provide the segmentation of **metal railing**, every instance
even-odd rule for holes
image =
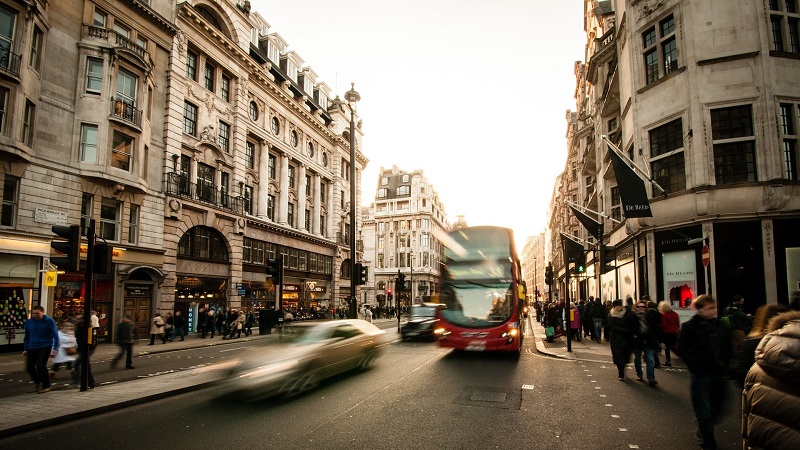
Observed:
[[[146,61],[149,59],[149,54],[145,49],[118,32],[117,31],[93,25],[84,25],[84,34],[89,37],[103,40],[117,47],[127,49],[141,58]]]
[[[8,49],[4,49],[0,48],[0,71],[14,75],[14,76],[19,77],[20,72],[20,68],[21,56],[12,52]]]
[[[241,197],[233,197],[223,190],[212,184],[207,182],[191,183],[187,176],[179,173],[172,172],[167,174],[165,182],[165,186],[166,194],[184,198],[207,204],[239,214],[243,214],[248,210],[247,206],[252,204],[252,200]]]
[[[110,114],[111,116],[133,124],[137,126],[141,126],[142,110],[135,108],[133,104],[121,99],[113,98],[111,100]]]

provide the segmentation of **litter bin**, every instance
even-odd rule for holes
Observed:
[[[271,309],[265,309],[259,311],[259,334],[271,334],[272,327],[274,322],[275,311]]]

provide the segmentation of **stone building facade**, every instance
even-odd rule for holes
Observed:
[[[792,0],[761,0],[736,3],[736,8],[723,1],[693,2],[682,0],[585,1],[586,63],[576,63],[576,113],[568,115],[569,152],[577,155],[579,175],[574,178],[581,206],[601,213],[592,217],[603,221],[608,257],[603,265],[595,255],[588,279],[558,288],[598,295],[606,299],[648,296],[682,307],[698,294],[713,293],[724,307],[734,295],[744,295],[748,313],[765,303],[788,303],[800,288],[800,239],[796,231],[800,226],[797,135],[800,124],[800,85],[795,81],[800,70],[797,2]],[[643,173],[653,217],[627,219],[606,142],[616,145]],[[582,237],[589,237],[582,226]]]

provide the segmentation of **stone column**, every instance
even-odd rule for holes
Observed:
[[[288,219],[289,179],[289,159],[287,154],[281,155],[280,174],[280,188],[278,204],[276,206],[278,214],[278,223],[285,225],[288,224]]]
[[[257,200],[257,215],[260,219],[267,220],[267,204],[269,189],[269,147],[264,140],[261,143],[261,150],[259,158],[258,175],[259,180]]]
[[[320,235],[321,229],[320,219],[321,207],[321,179],[320,175],[315,173],[312,178],[313,199],[312,216],[311,220],[312,224],[312,231],[314,235]]]
[[[297,173],[298,177],[297,199],[297,224],[296,228],[301,229],[305,229],[305,218],[306,196],[306,168],[304,164],[299,164]]]

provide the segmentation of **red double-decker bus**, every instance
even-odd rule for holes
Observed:
[[[526,301],[526,288],[521,276],[521,268],[515,247],[512,229],[490,226],[465,227],[452,232],[443,240],[446,247],[441,288],[438,301],[447,307],[437,311],[438,324],[436,330],[439,346],[469,351],[496,351],[520,353],[522,349],[523,331],[523,311]]]

